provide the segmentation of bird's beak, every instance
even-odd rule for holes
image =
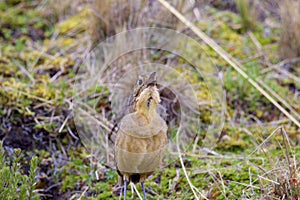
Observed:
[[[148,80],[147,81],[146,85],[149,86],[156,86],[157,84],[156,76],[156,72],[155,72],[151,73],[151,74]]]

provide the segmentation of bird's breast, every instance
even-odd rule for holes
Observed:
[[[140,173],[153,172],[160,164],[165,152],[167,144],[167,138],[165,133],[161,131],[161,132],[152,137],[144,138],[137,138],[130,135],[124,133],[120,133],[119,137],[117,137],[115,148],[115,157],[118,169],[123,172],[132,173]]]
[[[157,134],[161,131],[166,133],[167,131],[167,126],[164,120],[158,115],[154,117],[148,122],[143,122],[144,120],[135,113],[132,113],[127,115],[122,119],[120,124],[119,131],[124,133],[125,134],[130,135],[137,138],[146,138],[151,137]]]
[[[157,127],[150,123],[146,126],[138,126],[136,122],[132,120],[132,116],[128,115],[123,118],[117,135],[115,146],[115,159],[119,170],[124,172],[137,173],[142,173],[154,171],[159,165],[165,152],[166,147],[168,142],[166,133],[167,129],[165,122],[161,119],[154,121],[157,125]]]

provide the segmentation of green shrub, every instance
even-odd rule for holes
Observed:
[[[38,195],[34,192],[36,181],[35,176],[36,178],[37,161],[37,156],[32,157],[30,163],[30,167],[29,174],[25,175],[21,173],[21,167],[20,162],[22,158],[22,154],[20,149],[16,149],[12,159],[9,163],[5,158],[5,154],[4,149],[1,141],[0,144],[0,185],[1,191],[0,195],[0,199],[10,199],[12,200],[16,199],[23,200],[27,200],[38,199]]]

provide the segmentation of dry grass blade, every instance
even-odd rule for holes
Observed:
[[[235,59],[230,56],[224,49],[217,44],[214,40],[209,37],[191,22],[188,20],[172,6],[167,2],[164,0],[157,0],[164,6],[189,28],[200,38],[216,52],[226,61],[243,77],[253,86],[264,96],[275,106],[285,115],[300,128],[300,122],[283,107],[254,80],[242,69],[242,65]]]
[[[178,154],[182,168],[185,176],[192,191],[194,195],[194,197],[198,200],[199,200],[199,198],[196,193],[196,192],[203,198],[207,200],[208,200],[192,183],[190,180],[189,175],[188,177],[187,171],[185,167],[184,163],[180,149],[179,144],[179,133],[181,132],[181,128],[179,128],[176,135],[176,142],[177,146]]]
[[[48,100],[31,94],[30,93],[21,91],[16,89],[12,87],[3,87],[4,90],[11,90],[19,93],[20,94],[24,95],[31,98],[38,100],[46,104],[52,105],[54,104],[53,101],[57,99],[52,100]]]
[[[259,145],[259,147],[266,143],[272,136],[277,141],[280,148],[283,154],[283,156],[275,155],[274,159],[271,155],[268,156],[271,164],[273,168],[267,171],[257,166],[264,174],[257,175],[261,187],[260,189],[261,193],[263,199],[289,199],[294,200],[299,199],[300,192],[299,173],[299,167],[297,167],[296,154],[293,150],[288,136],[283,127],[280,127],[273,131],[271,135]],[[278,134],[282,136],[282,143],[276,139],[275,134]]]
[[[173,183],[171,188],[170,193],[173,193],[175,191],[177,184],[178,186],[180,175],[180,169],[178,168],[176,168],[176,175],[174,179],[173,178]]]
[[[83,199],[82,198],[89,188],[90,187],[86,186],[84,191],[83,191],[81,195],[78,199],[79,200]]]
[[[263,52],[262,51],[262,46],[252,32],[248,32],[248,34],[251,39],[255,45],[257,49],[263,56],[263,58],[268,66],[270,66],[270,67],[266,69],[274,69],[280,73],[284,74],[285,75],[289,78],[294,79],[294,80],[299,82],[300,79],[295,76],[292,74],[284,70],[280,69],[280,66],[284,66],[284,65],[289,63],[298,62],[299,60],[299,58],[297,58],[285,60],[275,65],[272,65],[269,60],[265,57]],[[257,78],[256,81],[260,84],[283,105],[295,116],[296,116],[297,120],[300,120],[300,116],[296,110],[283,98],[279,95],[271,88],[267,85],[259,78]]]
[[[144,200],[143,199],[141,196],[134,183],[131,182],[130,184],[131,188],[133,188],[137,195],[140,200]]]
[[[277,185],[281,185],[277,182],[262,176],[258,175],[258,178],[263,179],[269,182],[273,183]]]
[[[272,70],[276,70],[278,73],[282,74],[291,79],[295,81],[300,83],[300,78],[297,76],[291,73],[286,70],[281,68],[282,67],[288,64],[294,64],[300,61],[300,57],[295,57],[297,58],[290,59],[286,59],[282,61],[277,64],[273,65],[271,63],[267,63],[269,67],[261,71],[261,74],[264,74]]]
[[[222,177],[222,176],[221,172],[217,169],[214,170],[216,171],[217,175],[215,174],[210,170],[208,172],[211,177],[214,181],[215,183],[216,181],[216,186],[218,189],[222,194],[225,199],[229,199],[228,198],[226,194],[226,190],[227,186],[225,186],[224,181]],[[211,198],[210,196],[209,198]]]
[[[19,67],[22,72],[23,73],[30,79],[33,85],[34,85],[36,81],[35,80],[28,70],[17,61],[15,60],[12,61]]]
[[[275,129],[262,143],[256,147],[256,148],[253,152],[248,155],[248,157],[249,157],[254,154],[254,153],[260,149],[261,149],[262,146],[272,137],[273,137],[273,135],[277,133],[277,131],[281,129],[283,127],[279,127]]]

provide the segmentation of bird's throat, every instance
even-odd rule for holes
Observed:
[[[140,105],[136,107],[136,113],[147,121],[150,122],[152,119],[157,113],[156,111],[157,105],[154,100],[155,99],[149,98],[147,101],[142,104],[140,104]]]
[[[152,102],[153,102],[153,98],[151,96],[147,101],[147,107],[149,110]]]

